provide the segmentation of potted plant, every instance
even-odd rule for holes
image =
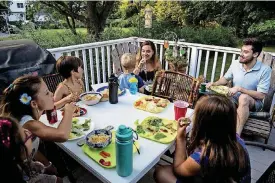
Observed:
[[[172,71],[183,73],[186,73],[186,71],[188,64],[188,58],[186,50],[186,48],[179,48],[179,46],[174,46],[173,50],[168,48],[165,52],[165,59],[168,63],[169,65],[169,69]]]

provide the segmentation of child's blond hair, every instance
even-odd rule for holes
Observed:
[[[131,53],[126,53],[122,55],[121,60],[121,65],[124,70],[124,72],[127,71],[135,69],[136,61],[136,55]]]

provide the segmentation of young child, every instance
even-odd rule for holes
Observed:
[[[84,84],[82,80],[83,72],[82,66],[82,62],[80,58],[72,56],[61,56],[57,61],[56,66],[58,73],[59,73],[66,79],[61,83],[60,83],[55,92],[54,96],[55,106],[58,108],[63,107],[66,103],[75,102],[79,100],[79,95],[84,92]]]
[[[143,81],[140,76],[134,74],[133,72],[135,68],[136,62],[136,57],[134,54],[128,53],[126,53],[122,55],[121,60],[121,65],[124,73],[119,76],[119,80],[120,88],[124,88],[128,89],[130,88],[130,84],[129,79],[134,76],[135,76],[138,81],[138,89],[140,93],[144,93],[144,85]]]
[[[33,161],[32,140],[32,134],[27,130],[21,127],[15,119],[8,117],[0,116],[0,147],[1,177],[4,180],[9,180],[9,182],[15,182],[20,183],[18,182],[37,183],[58,183],[63,182],[62,179],[54,175],[48,175],[44,173],[47,168],[41,163],[37,161]],[[12,171],[12,176],[10,175]]]
[[[240,138],[236,132],[237,120],[237,113],[235,105],[231,100],[225,97],[212,95],[203,97],[197,102],[195,109],[189,147],[187,150],[186,131],[186,124],[178,122],[178,128],[177,132],[175,153],[173,165],[156,167],[155,178],[157,183],[204,182],[227,183],[231,182],[246,183],[251,182],[251,169],[249,155],[245,146],[244,140]]]

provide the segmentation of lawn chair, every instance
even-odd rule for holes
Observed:
[[[178,100],[182,100],[188,102],[190,106],[189,107],[193,108],[198,98],[199,90],[200,83],[198,79],[196,79],[191,76],[181,73],[179,73],[171,71],[160,71],[158,72],[157,72],[155,77],[152,89],[152,95],[158,97],[165,98],[171,101]]]
[[[256,183],[274,183],[275,181],[275,161],[273,161],[273,162],[265,171],[262,175],[257,181]],[[270,145],[265,144],[256,142],[246,141],[245,143],[246,145],[250,145],[260,147],[264,149],[267,149],[275,152],[275,147]]]
[[[117,44],[115,48],[115,49],[112,50],[112,56],[114,71],[114,73],[118,75],[119,76],[122,72],[121,63],[120,65],[120,60],[121,56],[125,53],[130,53],[137,54],[138,50],[138,46],[135,45],[131,43],[124,43],[120,44]]]
[[[270,116],[270,111],[273,98],[275,90],[275,57],[270,56],[270,54],[266,53],[265,52],[263,58],[262,62],[271,67],[272,69],[271,79],[269,92],[268,93],[264,100],[264,102],[263,111],[259,112],[250,112],[250,116],[245,125],[242,133],[248,135],[257,136],[265,139],[265,144],[267,144],[270,135],[274,120],[275,110],[273,105],[273,107],[271,111],[271,115]]]
[[[46,75],[42,77],[47,86],[50,92],[51,91],[53,93],[54,93],[59,83],[61,83],[64,79],[60,74],[56,73],[57,74],[52,74]]]

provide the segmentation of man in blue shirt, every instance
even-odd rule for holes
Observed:
[[[244,40],[240,55],[239,62],[233,61],[230,67],[224,76],[217,81],[213,83],[207,83],[207,89],[211,86],[226,85],[231,79],[233,82],[233,87],[229,89],[229,94],[238,107],[237,109],[238,117],[237,133],[240,135],[247,120],[249,116],[249,111],[261,111],[263,106],[263,100],[268,92],[270,85],[271,71],[270,67],[257,60],[257,58],[260,54],[262,50],[262,45],[257,39],[253,38],[249,38]]]

